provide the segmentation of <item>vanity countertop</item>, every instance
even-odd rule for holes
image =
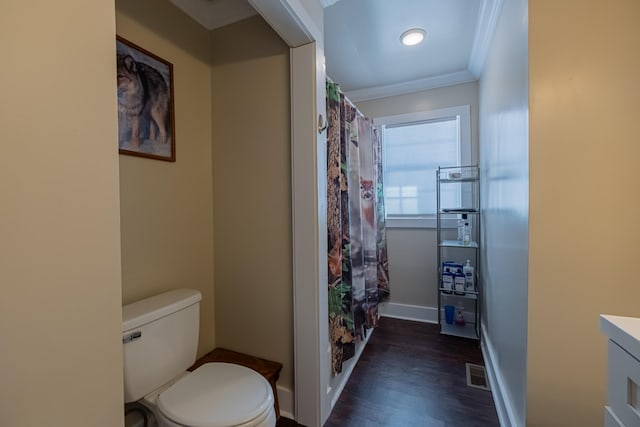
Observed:
[[[627,317],[611,315],[600,315],[600,329],[609,339],[615,342],[620,346],[625,349],[635,357],[640,359],[640,318]]]

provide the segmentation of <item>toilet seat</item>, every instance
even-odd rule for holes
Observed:
[[[260,425],[263,419],[269,417],[273,409],[274,400],[271,387],[264,377],[251,369],[239,365],[217,362],[204,364],[190,374],[181,378],[158,396],[157,407],[160,413],[170,421],[178,425],[194,427],[228,427]]]

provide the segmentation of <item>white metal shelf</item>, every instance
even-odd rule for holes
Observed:
[[[478,292],[474,291],[464,291],[464,293],[460,294],[453,290],[449,291],[448,289],[443,288],[439,288],[443,297],[453,297],[471,299],[477,299],[478,297]]]
[[[449,324],[441,320],[441,333],[443,334],[474,339],[478,339],[476,333],[476,329],[475,324],[471,322],[467,322],[463,325],[458,325],[454,323],[453,324]]]
[[[439,213],[442,215],[471,215],[478,214],[480,213],[478,209],[474,208],[442,208]]]
[[[475,249],[479,248],[478,242],[472,241],[465,245],[464,243],[457,240],[442,240],[439,245],[441,247],[450,247],[471,248],[475,248]]]
[[[444,179],[440,179],[440,183],[457,183],[474,182],[478,182],[479,178],[475,177],[477,178],[464,178],[454,179],[448,178]]]
[[[438,305],[440,332],[444,334],[480,340],[480,323],[481,301],[480,258],[481,216],[480,201],[480,174],[477,165],[469,166],[439,167],[436,173],[436,217],[437,239]],[[469,259],[473,262],[476,290],[457,294],[452,290],[442,288],[442,262],[450,260],[463,264],[464,259]],[[465,243],[458,240],[445,239],[450,236],[449,232],[444,232],[444,228],[450,228],[449,223],[460,216],[472,226],[471,242]],[[463,302],[465,313],[465,325],[447,324],[442,311],[445,304],[458,304]],[[455,183],[459,185],[458,201],[447,200],[448,205],[443,208],[441,198],[444,191],[449,195]],[[471,249],[467,253],[458,249]],[[446,183],[446,190],[440,188]]]

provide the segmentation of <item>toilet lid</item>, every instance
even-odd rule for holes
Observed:
[[[178,424],[195,427],[225,427],[234,426],[249,422],[269,409],[273,404],[273,398],[270,385],[263,376],[252,370],[243,366],[225,363],[207,363],[198,368],[190,374],[185,376],[159,395],[157,403],[159,410],[168,418]]]

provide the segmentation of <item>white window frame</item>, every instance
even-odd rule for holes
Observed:
[[[389,125],[399,125],[454,118],[459,117],[460,140],[459,153],[459,165],[472,165],[471,128],[470,105],[458,106],[411,113],[374,118],[373,122],[383,136],[383,127]],[[386,226],[390,228],[436,228],[436,218],[435,214],[428,214],[417,216],[386,216]],[[456,228],[457,225],[455,220],[443,221],[443,227],[448,228]]]

